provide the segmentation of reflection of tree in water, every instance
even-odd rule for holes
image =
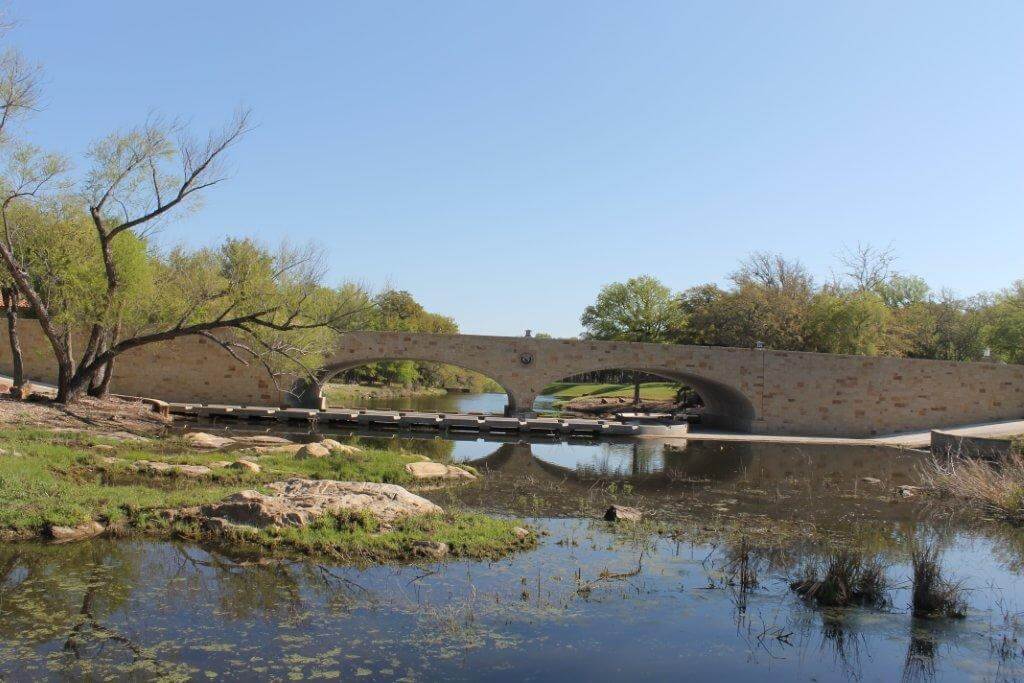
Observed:
[[[862,668],[861,664],[862,652],[870,657],[865,639],[861,634],[857,633],[843,615],[822,613],[822,648],[831,650],[833,654],[833,659],[839,666],[845,676],[851,679],[860,680]]]
[[[906,682],[928,681],[934,679],[936,672],[936,643],[931,634],[924,633],[915,628],[912,629],[901,679]]]
[[[0,621],[0,639],[8,643],[40,645],[56,641],[73,661],[103,658],[105,664],[132,663],[142,660],[153,661],[154,657],[136,640],[110,623],[116,620],[114,615],[126,606],[139,576],[136,547],[127,543],[97,541],[93,542],[53,546],[34,545],[0,549],[0,602],[3,606],[3,617]]]

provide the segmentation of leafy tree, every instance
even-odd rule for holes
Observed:
[[[628,279],[625,283],[613,283],[605,286],[600,292],[594,304],[587,306],[581,317],[586,336],[595,339],[661,343],[670,341],[673,335],[684,323],[682,311],[672,295],[671,290],[655,278],[647,276]],[[640,405],[640,372],[634,372],[634,405]]]
[[[811,350],[828,353],[874,355],[880,352],[884,339],[884,332],[890,313],[881,297],[870,291],[858,290],[845,292],[823,290],[814,296],[809,309],[807,319],[807,338]]]

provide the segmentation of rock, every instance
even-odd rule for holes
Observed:
[[[248,471],[254,473],[258,473],[261,471],[261,467],[257,464],[251,461],[243,459],[240,459],[230,464],[230,468],[235,469]]]
[[[874,477],[866,476],[859,479],[863,483],[875,485],[881,484],[883,482],[879,479]]]
[[[330,455],[330,450],[326,447],[318,443],[310,443],[302,447],[296,454],[297,459],[321,458]]]
[[[229,467],[234,464],[233,461],[215,461],[208,463],[208,466],[213,469],[221,469]]]
[[[641,522],[642,514],[639,509],[632,507],[617,505],[612,505],[606,511],[603,518],[607,521],[617,522],[621,521],[628,522]]]
[[[114,446],[106,444],[97,444],[92,446],[92,450],[103,451],[111,451],[116,450]]]
[[[287,444],[264,446],[251,446],[240,449],[239,452],[255,454],[255,455],[274,454],[295,454],[304,448],[304,444],[299,444],[292,443]]]
[[[212,470],[208,467],[203,465],[189,465],[173,464],[161,462],[154,462],[143,460],[138,460],[131,466],[138,471],[152,473],[167,474],[176,473],[191,478],[196,478],[211,474]]]
[[[344,445],[336,440],[328,438],[324,438],[319,443],[323,446],[329,450],[334,450],[339,449]]]
[[[526,539],[530,537],[531,533],[529,530],[523,527],[513,527],[512,531],[517,540],[521,541]]]
[[[190,432],[183,437],[186,443],[195,448],[202,449],[216,449],[224,447],[234,443],[234,439],[216,436],[208,433],[200,432]]]
[[[124,462],[123,459],[111,456],[103,456],[98,459],[101,463],[110,465],[117,464]]]
[[[56,526],[51,526],[49,530],[50,535],[55,541],[62,542],[81,540],[94,537],[101,534],[105,531],[105,527],[97,521],[92,521],[74,527]]]
[[[426,462],[414,462],[405,464],[405,470],[416,479],[444,479],[453,480],[457,479],[470,480],[477,479],[476,475],[461,468],[437,462],[428,461]]]
[[[901,485],[896,488],[896,493],[900,496],[905,498],[914,497],[924,491],[922,487],[910,485]]]
[[[236,443],[260,447],[268,447],[284,445],[295,445],[289,439],[265,434],[260,435],[240,436],[233,437],[232,440]]]
[[[449,552],[449,546],[443,542],[423,540],[412,543],[412,551],[415,556],[433,560],[440,560],[445,558]]]
[[[122,431],[117,431],[101,435],[104,436],[102,437],[121,442],[148,443],[152,440],[149,438],[128,432]]]
[[[328,514],[367,512],[386,524],[410,516],[443,513],[439,506],[396,485],[375,483],[301,479],[295,478],[266,485],[272,494],[266,495],[250,490],[236,493],[220,502],[199,508],[196,513],[203,521],[260,527],[277,526],[305,526],[318,517]]]

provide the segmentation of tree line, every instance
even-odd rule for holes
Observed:
[[[710,282],[675,293],[657,279],[647,275],[607,285],[580,317],[586,338],[739,347],[764,347],[773,349],[844,354],[878,355],[974,362],[988,358],[1013,363],[1024,363],[1024,279],[1000,291],[963,298],[946,289],[936,290],[920,277],[897,271],[892,249],[862,245],[845,249],[837,258],[837,269],[829,279],[818,284],[801,261],[776,254],[757,252],[744,259],[724,287]]]

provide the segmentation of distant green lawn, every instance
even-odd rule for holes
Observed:
[[[556,398],[565,401],[581,397],[623,397],[632,398],[634,389],[633,384],[597,383],[573,383],[559,382],[548,386],[542,391],[542,395],[552,395]],[[641,398],[649,400],[671,400],[675,398],[679,385],[672,382],[648,382],[641,384]]]

